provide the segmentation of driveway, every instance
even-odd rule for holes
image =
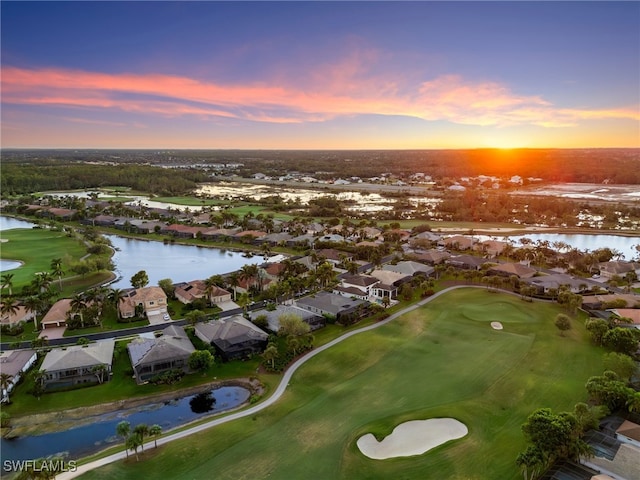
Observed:
[[[169,324],[170,320],[172,319],[166,320],[164,318],[165,313],[151,313],[153,314],[148,314],[148,318],[150,325],[162,325]]]
[[[51,328],[43,329],[38,336],[39,339],[46,336],[48,340],[63,338],[66,327],[57,327]]]
[[[223,302],[216,304],[221,310],[226,311],[240,308],[241,307],[234,302],[232,301],[225,301],[227,302]]]

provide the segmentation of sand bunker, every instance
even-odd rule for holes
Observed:
[[[440,445],[452,440],[464,437],[468,432],[467,426],[457,420],[449,418],[437,418],[433,419],[410,421],[398,425],[389,436],[378,442],[374,435],[370,433],[362,436],[357,441],[357,446],[364,455],[373,459],[384,459],[420,455]]]
[[[503,329],[503,325],[499,322],[491,322],[491,327],[496,330],[501,330]]]

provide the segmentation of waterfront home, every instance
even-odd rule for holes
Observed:
[[[442,246],[456,250],[468,250],[473,248],[475,241],[472,237],[468,237],[460,235],[456,235],[444,238],[443,238],[438,242],[438,246]]]
[[[77,345],[53,349],[45,357],[40,369],[43,374],[44,386],[51,389],[68,387],[80,384],[91,383],[102,383],[109,380],[111,376],[113,354],[115,342],[113,338],[86,345]]]
[[[184,304],[188,304],[192,302],[196,299],[206,297],[210,304],[215,304],[225,302],[231,300],[231,293],[223,288],[214,285],[208,290],[204,280],[194,280],[187,283],[181,283],[175,284],[174,294],[177,300]]]
[[[123,301],[119,303],[118,308],[119,314],[121,318],[131,318],[137,315],[140,316],[143,314],[149,318],[153,316],[162,315],[167,313],[167,298],[165,293],[160,287],[155,286],[129,290],[125,296]]]
[[[245,358],[261,353],[267,345],[268,338],[268,334],[245,318],[238,315],[226,319],[196,324],[195,329],[196,336],[205,343],[213,345],[222,357],[226,360]]]
[[[128,354],[132,365],[136,382],[141,385],[154,377],[170,370],[180,369],[185,373],[189,373],[188,361],[190,356],[195,350],[183,327],[175,325],[171,325],[162,330],[162,336],[155,338],[136,338],[127,345]]]
[[[35,350],[26,349],[28,350],[13,350],[0,353],[0,373],[10,375],[11,377],[7,386],[3,388],[0,397],[1,402],[5,402],[9,394],[17,384],[22,376],[37,360],[37,354]]]

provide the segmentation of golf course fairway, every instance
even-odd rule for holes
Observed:
[[[561,336],[553,321],[562,310],[556,303],[526,302],[518,297],[477,288],[453,290],[379,328],[353,336],[309,360],[294,375],[284,396],[274,405],[250,417],[227,423],[145,452],[137,463],[135,456],[86,473],[82,479],[283,479],[468,479],[505,480],[522,478],[514,459],[525,446],[520,427],[532,411],[543,406],[559,411],[572,410],[575,403],[586,400],[585,383],[590,376],[602,373],[602,350],[592,346],[580,320],[572,320],[573,328]],[[363,456],[355,442],[365,433],[373,433],[380,441],[402,422],[441,417],[453,417],[468,426],[468,434],[417,456],[375,460]],[[500,321],[504,330],[495,330],[490,323]]]

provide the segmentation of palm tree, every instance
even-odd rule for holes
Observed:
[[[210,306],[214,305],[213,304],[212,299],[212,295],[215,290],[216,290],[218,286],[216,282],[218,280],[215,276],[211,276],[204,281],[205,287],[206,287],[204,292],[207,297],[209,305]]]
[[[142,448],[142,452],[144,452],[144,437],[148,435],[149,435],[149,427],[148,425],[143,423],[144,424],[139,424],[134,427],[133,432],[134,435],[139,435],[140,439],[140,445]]]
[[[5,393],[6,391],[6,395],[7,403],[10,403],[9,394],[9,387],[11,384],[11,380],[13,379],[13,375],[3,372],[1,373],[0,374],[0,388],[3,390],[0,393]]]
[[[11,316],[16,314],[19,309],[19,304],[11,299],[7,297],[4,302],[0,306],[0,315],[4,316],[5,315]]]
[[[14,275],[13,273],[7,273],[0,276],[1,287],[0,285],[0,289],[8,288],[9,292],[9,296],[12,296],[13,279]]]
[[[133,433],[127,437],[126,442],[126,447],[127,451],[130,450],[134,450],[136,456],[136,460],[139,461],[138,451],[138,447],[142,446],[142,440],[140,434]],[[128,458],[128,452],[127,455]]]
[[[62,259],[60,258],[56,258],[51,261],[51,264],[52,274],[58,277],[59,288],[60,292],[62,290],[61,279],[64,272],[62,268]]]
[[[234,301],[235,301],[237,297],[237,293],[236,288],[239,284],[240,278],[240,276],[238,272],[232,272],[227,278],[227,280],[228,284],[232,287],[233,291],[233,297]]]
[[[76,293],[69,304],[71,313],[76,313],[80,315],[81,324],[83,328],[84,326],[83,310],[87,307],[83,294],[79,293]]]
[[[34,314],[34,329],[38,331],[38,324],[37,317],[40,312],[44,307],[44,302],[42,298],[36,295],[33,295],[26,298],[23,302],[25,308],[29,311]]]
[[[247,290],[249,290],[250,286],[255,283],[255,280],[258,276],[259,268],[257,264],[247,264],[242,267],[240,271],[240,279],[246,280],[247,284]]]
[[[154,437],[154,447],[157,448],[157,438],[162,432],[162,427],[157,424],[153,424],[149,429],[149,430],[148,434],[153,437]]]
[[[127,421],[122,421],[117,424],[116,429],[116,434],[122,437],[125,443],[126,447],[127,459],[128,455],[129,445],[126,443],[131,433],[130,423]]]

